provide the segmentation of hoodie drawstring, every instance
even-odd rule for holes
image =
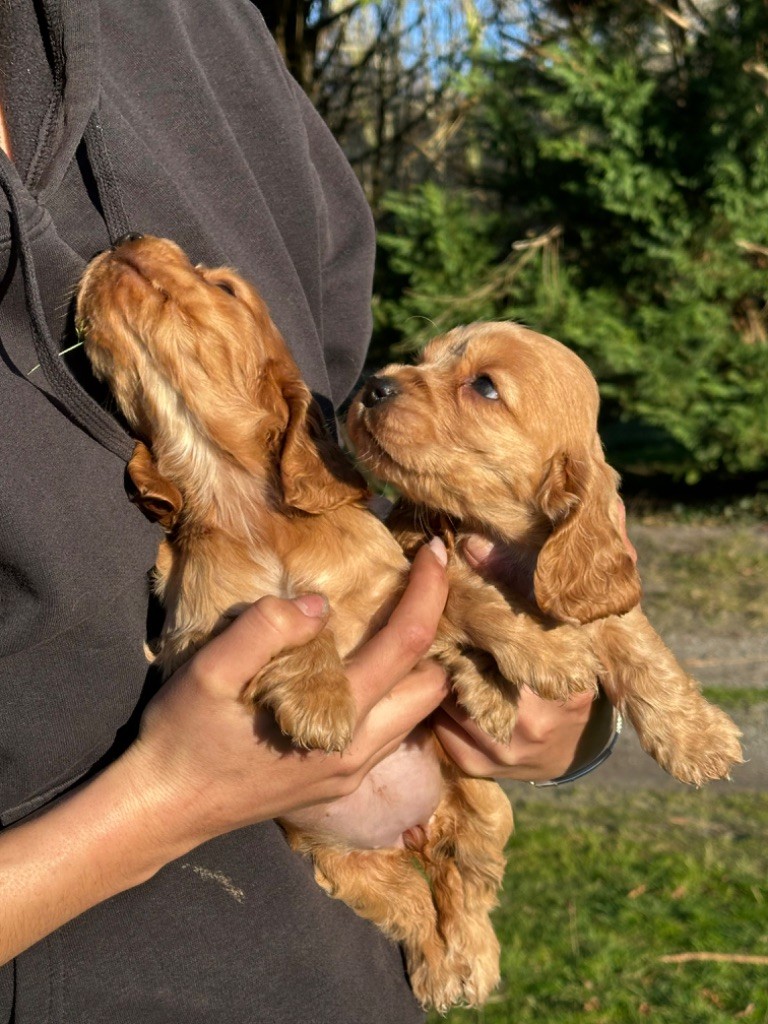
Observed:
[[[77,424],[110,451],[126,462],[130,457],[133,445],[127,434],[107,412],[83,390],[68,370],[49,331],[42,302],[28,230],[20,197],[26,191],[13,166],[7,159],[0,157],[0,186],[8,201],[12,234],[11,245],[15,246],[22,274],[36,355],[53,395]],[[108,225],[111,235],[113,225]],[[30,384],[37,386],[30,378]]]
[[[105,141],[100,116],[101,104],[100,99],[85,129],[84,138],[89,161],[94,177],[110,241],[114,245],[117,240],[129,233],[131,229],[119,186]]]

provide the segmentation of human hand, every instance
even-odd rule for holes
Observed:
[[[448,698],[432,716],[433,728],[446,753],[464,772],[474,777],[506,778],[522,781],[542,781],[559,777],[575,764],[586,762],[590,757],[582,752],[592,745],[587,728],[596,705],[593,693],[578,693],[565,702],[546,701],[525,687],[520,693],[517,721],[512,739],[508,744],[499,743],[477,726],[453,698]]]
[[[448,594],[443,547],[418,552],[407,588],[386,626],[361,648],[349,664],[349,681],[359,711],[353,740],[342,754],[299,751],[279,733],[270,714],[247,707],[239,698],[245,685],[272,656],[289,647],[306,643],[320,631],[328,614],[323,599],[315,594],[289,601],[266,597],[244,612],[229,628],[205,646],[161,688],[144,713],[138,739],[106,769],[17,826],[0,833],[0,965],[89,908],[152,877],[160,868],[208,839],[238,827],[353,793],[370,769],[395,749],[448,694],[444,671],[433,661],[420,662],[430,647]]]
[[[228,629],[206,645],[164,685],[145,711],[138,740],[125,755],[150,809],[149,821],[155,823],[159,848],[187,849],[216,835],[253,822],[288,814],[293,810],[342,797],[354,791],[371,768],[399,746],[402,741],[449,693],[442,669],[433,662],[420,662],[431,645],[447,595],[447,582],[439,548],[423,548],[416,556],[407,588],[386,626],[358,651],[349,664],[348,677],[359,715],[352,741],[342,754],[298,750],[278,731],[270,712],[248,707],[238,698],[248,681],[278,652],[310,641],[324,626],[328,610],[319,594],[288,601],[266,597],[244,612]]]

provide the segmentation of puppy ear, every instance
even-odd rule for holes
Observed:
[[[624,545],[618,514],[617,474],[599,457],[585,453],[579,458],[564,454],[553,458],[545,473],[538,495],[539,506],[553,523],[553,531],[539,554],[534,579],[534,591],[538,605],[544,613],[562,621],[586,623],[611,615],[623,614],[639,603],[641,594],[640,580],[634,563]]]
[[[130,460],[126,468],[126,489],[130,500],[138,506],[150,521],[158,522],[167,532],[171,531],[183,506],[183,497],[175,485],[160,475],[153,457],[148,447],[141,442],[137,442]]]
[[[322,514],[344,505],[364,500],[367,495],[367,489],[362,478],[347,461],[343,454],[327,436],[322,416],[309,390],[302,381],[296,380],[283,385],[282,393],[289,409],[289,420],[284,436],[279,465],[279,472],[285,505],[310,514]]]

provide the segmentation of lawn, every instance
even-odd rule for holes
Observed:
[[[645,1021],[691,1024],[739,1020],[754,1024],[768,1023],[768,797],[754,793],[719,794],[684,790],[670,794],[642,792],[588,795],[575,789],[520,799],[521,786],[512,793],[516,811],[516,835],[512,838],[502,903],[494,918],[502,943],[502,986],[483,1011],[455,1010],[445,1018],[451,1024],[626,1024]],[[689,951],[763,957],[763,963],[712,962],[666,963],[660,958]]]

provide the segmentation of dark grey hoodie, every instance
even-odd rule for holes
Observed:
[[[129,229],[173,237],[197,261],[232,264],[259,286],[313,390],[338,405],[357,378],[368,336],[372,243],[370,216],[350,170],[329,134],[284,69],[258,13],[246,0],[0,0],[0,86],[16,164],[0,156],[0,750],[0,828],[18,821],[116,754],[132,737],[143,701],[152,691],[142,652],[148,613],[148,576],[159,535],[126,500],[122,475],[132,442],[101,404],[81,354],[57,355],[71,341],[70,298],[85,261]],[[266,824],[223,836],[170,865],[147,883],[92,909],[0,970],[0,1020],[23,1024],[173,1024],[269,1022],[404,1024],[421,1019],[404,976],[399,952],[366,923],[315,887],[308,864],[290,854],[276,825]]]

